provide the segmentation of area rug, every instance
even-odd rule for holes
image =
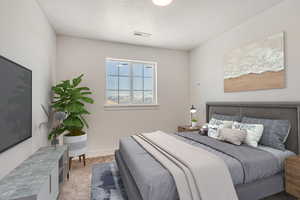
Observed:
[[[125,192],[124,187],[124,186],[120,177],[119,171],[115,162],[111,162],[109,163],[102,163],[96,164],[92,166],[92,170],[91,191],[91,200],[126,200],[128,199]]]

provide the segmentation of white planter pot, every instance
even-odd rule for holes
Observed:
[[[64,144],[68,145],[69,149],[69,156],[72,157],[80,156],[81,155],[86,154],[87,150],[87,134],[79,136],[68,136],[64,135],[64,140],[63,138]]]
[[[197,122],[192,122],[192,127],[196,127],[197,126]]]

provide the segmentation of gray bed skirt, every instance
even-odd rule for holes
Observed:
[[[251,183],[239,185],[235,186],[239,199],[240,200],[258,200],[284,191],[283,174],[278,174],[273,176],[256,181]],[[143,200],[141,196],[138,188],[119,151],[115,151],[115,156],[122,180],[124,184],[129,200]]]
[[[119,151],[116,151],[115,154],[116,163],[117,163],[119,170],[120,175],[123,182],[126,193],[127,193],[128,199],[133,200],[142,200],[142,198],[134,180],[121,155]]]

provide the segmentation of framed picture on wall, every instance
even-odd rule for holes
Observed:
[[[279,88],[285,88],[285,34],[286,33],[282,32],[268,37],[262,40],[257,41],[231,51],[225,56],[224,81],[224,92],[235,92],[244,91],[259,90]]]

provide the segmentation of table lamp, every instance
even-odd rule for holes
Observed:
[[[194,106],[193,104],[191,108],[190,107],[191,119],[191,125],[192,127],[193,114],[197,112],[197,110]]]

